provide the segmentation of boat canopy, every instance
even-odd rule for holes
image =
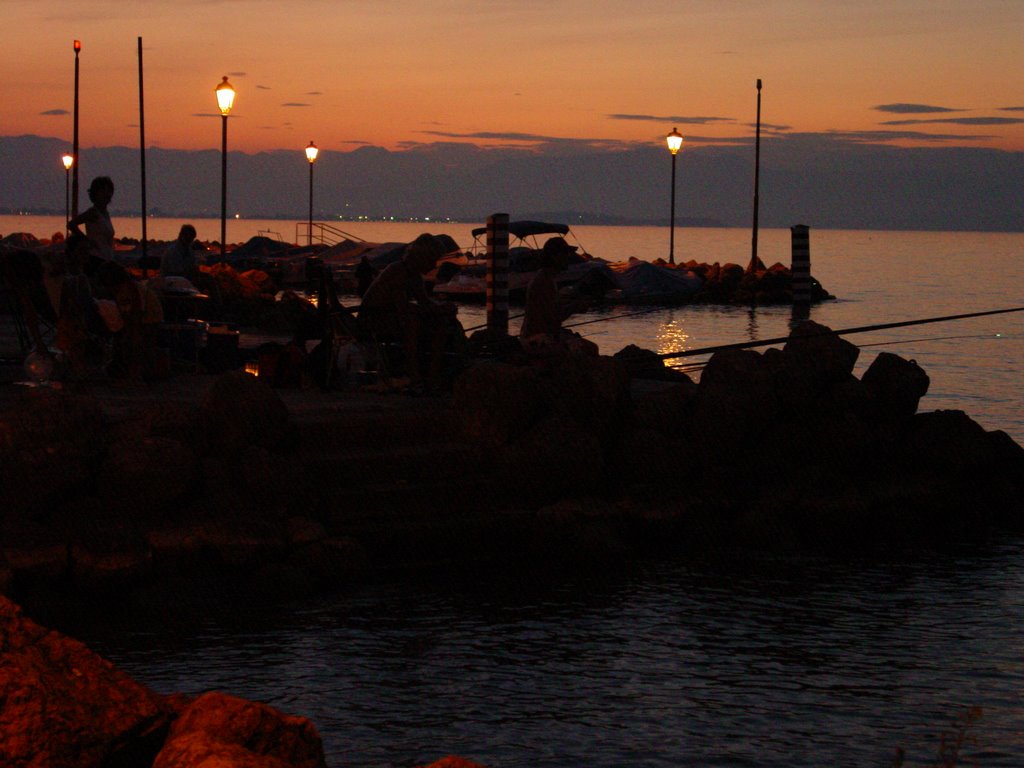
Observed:
[[[509,222],[509,231],[512,235],[520,239],[532,236],[547,234],[564,236],[569,233],[570,227],[565,224],[526,220]],[[480,227],[472,230],[472,237],[478,238],[486,233],[487,227]]]

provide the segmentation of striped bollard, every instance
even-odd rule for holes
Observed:
[[[796,225],[791,228],[791,281],[793,301],[793,315],[795,319],[808,319],[811,300],[811,282],[809,232],[809,227],[805,225]]]
[[[509,259],[509,214],[495,213],[488,217],[486,237],[487,256],[486,309],[488,331],[502,335],[508,335],[509,305],[508,273]]]

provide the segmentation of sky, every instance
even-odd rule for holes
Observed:
[[[36,134],[72,140],[74,40],[80,39],[80,146],[139,146],[139,36],[143,41],[146,146],[219,150],[221,137],[214,88],[226,74],[238,92],[229,123],[229,148],[252,153],[305,147],[312,139],[323,151],[348,151],[368,144],[398,150],[439,142],[543,149],[657,144],[675,126],[690,146],[750,141],[756,114],[756,79],[762,79],[762,135],[829,134],[906,146],[969,146],[1024,151],[1024,0],[587,0],[383,0],[147,0],[143,2],[96,0],[0,0],[4,18],[0,59],[0,135]]]

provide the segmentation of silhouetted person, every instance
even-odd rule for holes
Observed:
[[[527,288],[525,314],[520,333],[520,342],[526,353],[543,357],[557,356],[569,351],[597,355],[597,346],[576,334],[562,328],[562,322],[576,312],[583,311],[589,307],[589,301],[580,298],[566,299],[560,295],[556,278],[568,265],[570,256],[576,250],[561,237],[552,237],[545,242],[540,257],[541,267]]]
[[[363,255],[354,272],[357,282],[357,293],[362,298],[378,273],[369,262],[367,257]]]
[[[457,308],[454,304],[434,301],[427,293],[423,276],[436,268],[438,259],[444,254],[444,247],[434,236],[424,233],[407,246],[401,259],[382,270],[366,290],[359,312],[359,317],[379,340],[394,340],[403,343],[407,371],[413,388],[431,389],[436,385],[446,344],[450,336],[460,329],[456,320]],[[419,354],[421,342],[426,343],[430,351],[430,362],[427,379],[423,379],[420,369]]]
[[[184,224],[180,229],[178,237],[168,245],[162,256],[160,264],[160,271],[162,276],[178,276],[183,277],[194,283],[198,272],[198,268],[193,246],[197,234],[194,226],[190,224]]]
[[[67,226],[72,233],[82,234],[81,226],[85,227],[84,235],[92,242],[97,256],[101,259],[108,261],[114,259],[114,229],[108,209],[114,193],[114,185],[110,177],[101,176],[93,179],[88,189],[88,193],[92,206],[70,221]]]
[[[152,371],[154,360],[154,352],[159,324],[164,318],[158,294],[145,284],[136,282],[121,265],[108,261],[101,266],[98,277],[103,288],[116,304],[124,325],[114,334],[114,358],[111,364],[110,375],[115,378],[126,378],[133,383],[142,383],[144,375]]]

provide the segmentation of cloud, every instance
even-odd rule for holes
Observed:
[[[305,95],[312,96],[316,96],[323,95],[323,92],[319,91],[310,91],[305,93]]]
[[[762,122],[761,127],[763,131],[775,131],[782,132],[792,130],[792,125],[771,124]],[[756,128],[757,123],[746,123],[745,127]]]
[[[52,109],[41,112],[40,115],[47,116],[59,116],[71,114],[67,109],[57,109]]]
[[[281,104],[282,107],[309,107],[312,105],[308,103],[298,102],[286,102]]]
[[[230,77],[242,78],[247,77],[247,72],[241,71],[234,72],[229,72],[228,75]]]
[[[259,90],[270,90],[272,89],[268,86],[262,85],[256,85],[255,88]]]
[[[1004,107],[999,108],[999,111],[1024,111],[1024,106],[1010,106]]]
[[[633,121],[666,122],[677,124],[695,124],[704,125],[718,123],[736,123],[735,118],[710,116],[684,116],[672,115],[664,116],[633,114],[620,114],[606,114],[607,119]]]
[[[910,140],[934,143],[954,141],[980,141],[996,137],[988,135],[949,134],[935,134],[917,131],[884,130],[872,131],[842,131],[836,130],[821,134],[799,134],[793,137],[818,136],[826,136],[855,143],[879,143],[900,140]]]
[[[938,113],[961,112],[966,110],[929,105],[909,103],[894,103],[892,104],[875,105],[872,109],[883,112],[899,114],[915,114]]]
[[[959,118],[914,119],[906,120],[886,121],[879,124],[884,125],[904,125],[937,124],[973,125],[980,126],[1007,125],[1024,123],[1024,118],[994,117],[965,117]]]

